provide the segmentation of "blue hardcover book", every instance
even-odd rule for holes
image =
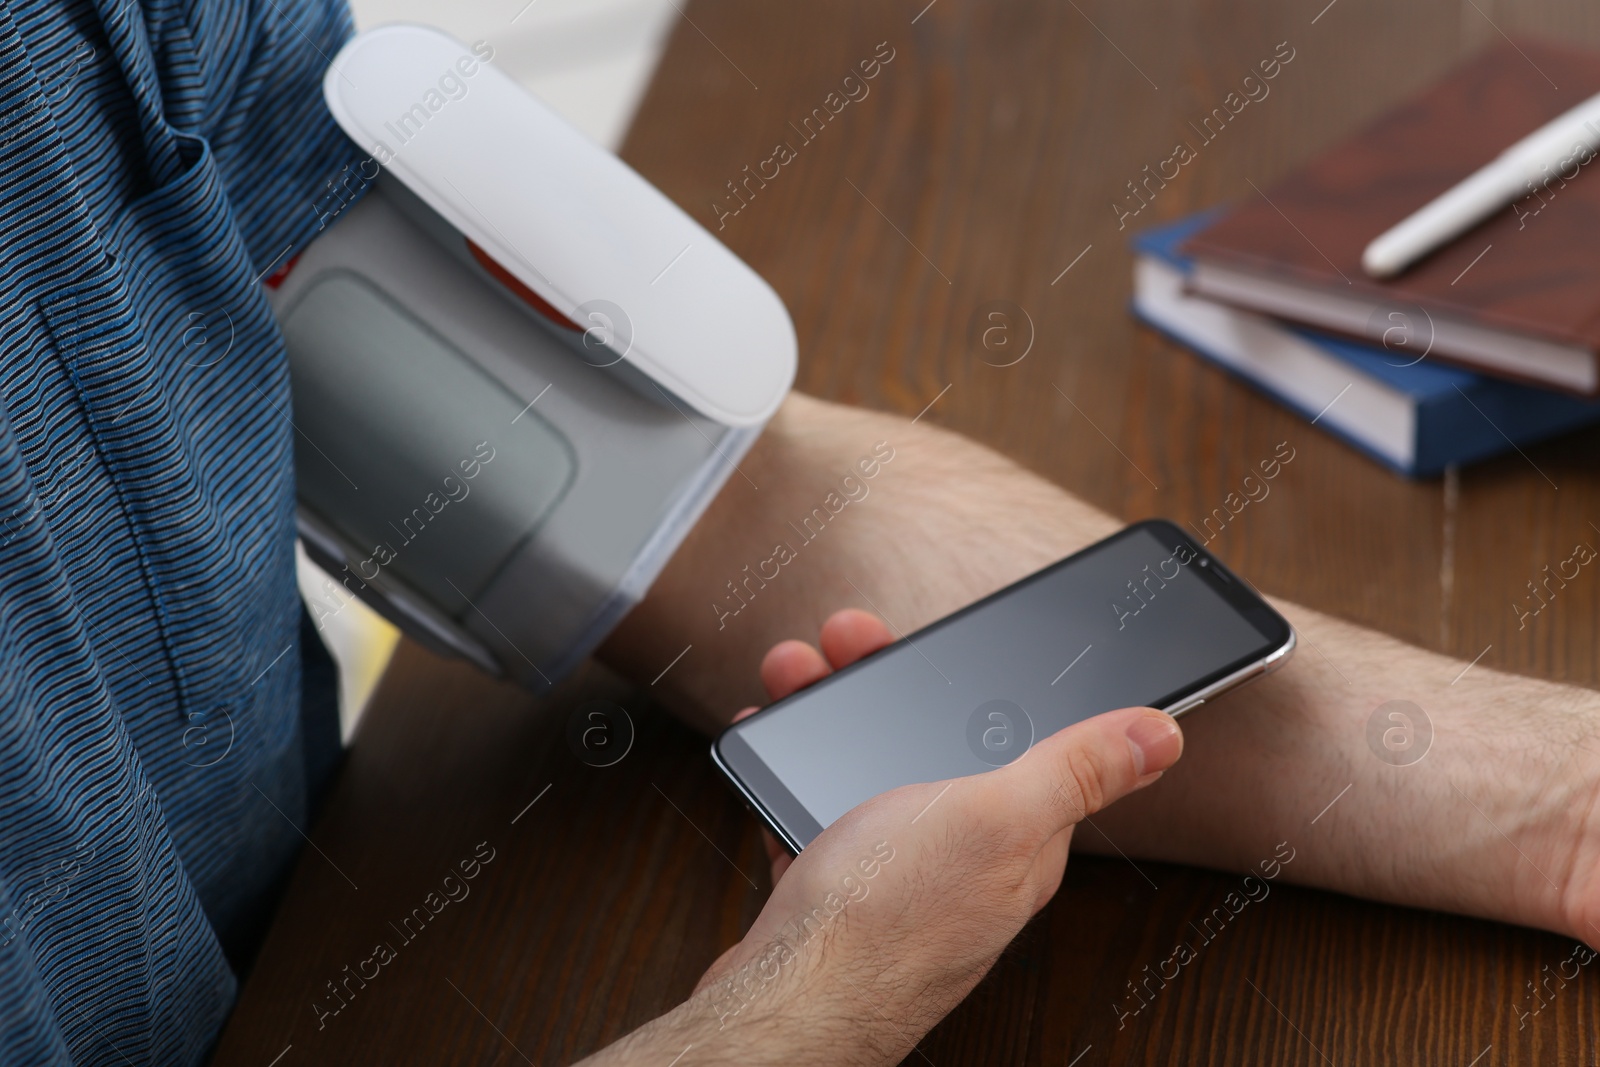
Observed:
[[[1212,220],[1212,212],[1137,234],[1132,243],[1136,253],[1134,311],[1140,319],[1248,382],[1384,464],[1409,477],[1431,477],[1448,467],[1481,460],[1600,420],[1600,403],[1497,379],[1409,355],[1405,345],[1388,349],[1325,335],[1189,294],[1184,283],[1192,263],[1175,251],[1185,238]]]

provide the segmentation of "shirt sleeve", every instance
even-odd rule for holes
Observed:
[[[258,271],[303,248],[320,230],[330,194],[353,199],[365,184],[356,176],[365,157],[336,124],[323,99],[322,79],[337,52],[353,33],[353,22],[344,0],[203,0],[185,31],[193,34],[196,62],[219,64],[206,78],[213,88],[196,119],[199,133],[208,139],[233,212]]]

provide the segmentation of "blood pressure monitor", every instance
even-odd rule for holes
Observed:
[[[370,157],[356,180],[372,185],[358,201],[323,200],[324,232],[268,283],[290,355],[300,531],[308,553],[340,582],[422,643],[536,687],[554,681],[588,655],[644,593],[781,402],[795,375],[797,339],[781,299],[757,274],[642,177],[585,138],[493,65],[491,48],[472,49],[431,28],[392,25],[359,34],[334,58],[323,84],[338,123]]]

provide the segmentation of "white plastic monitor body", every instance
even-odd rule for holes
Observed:
[[[373,159],[342,185],[375,184],[351,207],[329,198],[318,209],[329,228],[268,285],[289,351],[293,391],[300,532],[310,554],[347,588],[422,642],[537,687],[557,679],[583,659],[639,600],[788,392],[797,365],[794,329],[778,294],[727,248],[635,172],[578,133],[492,64],[492,49],[470,48],[431,28],[392,25],[358,35],[334,58],[323,88],[336,120]]]

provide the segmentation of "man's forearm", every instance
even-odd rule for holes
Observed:
[[[1583,909],[1593,886],[1600,696],[1590,691],[1519,678],[1476,667],[1452,684],[1465,665],[1288,603],[1279,605],[1303,636],[1300,649],[1284,670],[1186,716],[1189,752],[1158,786],[1096,818],[1095,823],[1128,855],[1242,869],[1253,866],[1286,840],[1297,850],[1289,878],[1376,898],[1497,918],[1600,940],[1600,917]],[[1118,522],[986,448],[934,427],[796,396],[779,414],[735,476],[647,599],[606,647],[611,661],[646,682],[692,645],[654,687],[692,721],[711,731],[741,706],[761,702],[755,668],[764,650],[785,637],[813,639],[825,615],[848,605],[876,611],[898,632],[909,632],[1119,528]],[[1429,753],[1418,763],[1387,762],[1368,744],[1368,721],[1381,704],[1406,700],[1423,710],[1435,734]],[[868,479],[858,465],[881,441],[894,453]],[[1112,849],[1085,828],[1078,845]]]
[[[719,1064],[733,1065],[792,1064],[795,1050],[808,1046],[808,1040],[797,1026],[792,1033],[779,1021],[759,1023],[728,1033],[722,1032],[704,994],[697,994],[684,1003],[581,1062],[577,1067],[642,1067],[648,1065],[692,1064],[696,1067]]]
[[[1186,758],[1159,783],[1094,820],[1108,842],[1083,831],[1080,846],[1196,864],[1246,871],[1287,841],[1297,857],[1284,870],[1285,879],[1398,903],[1443,909],[1548,929],[1600,942],[1596,913],[1596,770],[1599,766],[1600,694],[1475,667],[1462,676],[1465,664],[1291,604],[1278,603],[1301,637],[1296,657],[1283,669],[1185,717]]]
[[[826,616],[849,605],[878,613],[899,632],[910,632],[1117,529],[1119,523],[1000,455],[953,433],[889,415],[836,405],[792,394],[641,604],[602,648],[602,657],[632,677],[648,682],[660,676],[652,691],[707,732],[721,728],[740,707],[765,702],[755,668],[768,648],[787,637],[813,639]]]

